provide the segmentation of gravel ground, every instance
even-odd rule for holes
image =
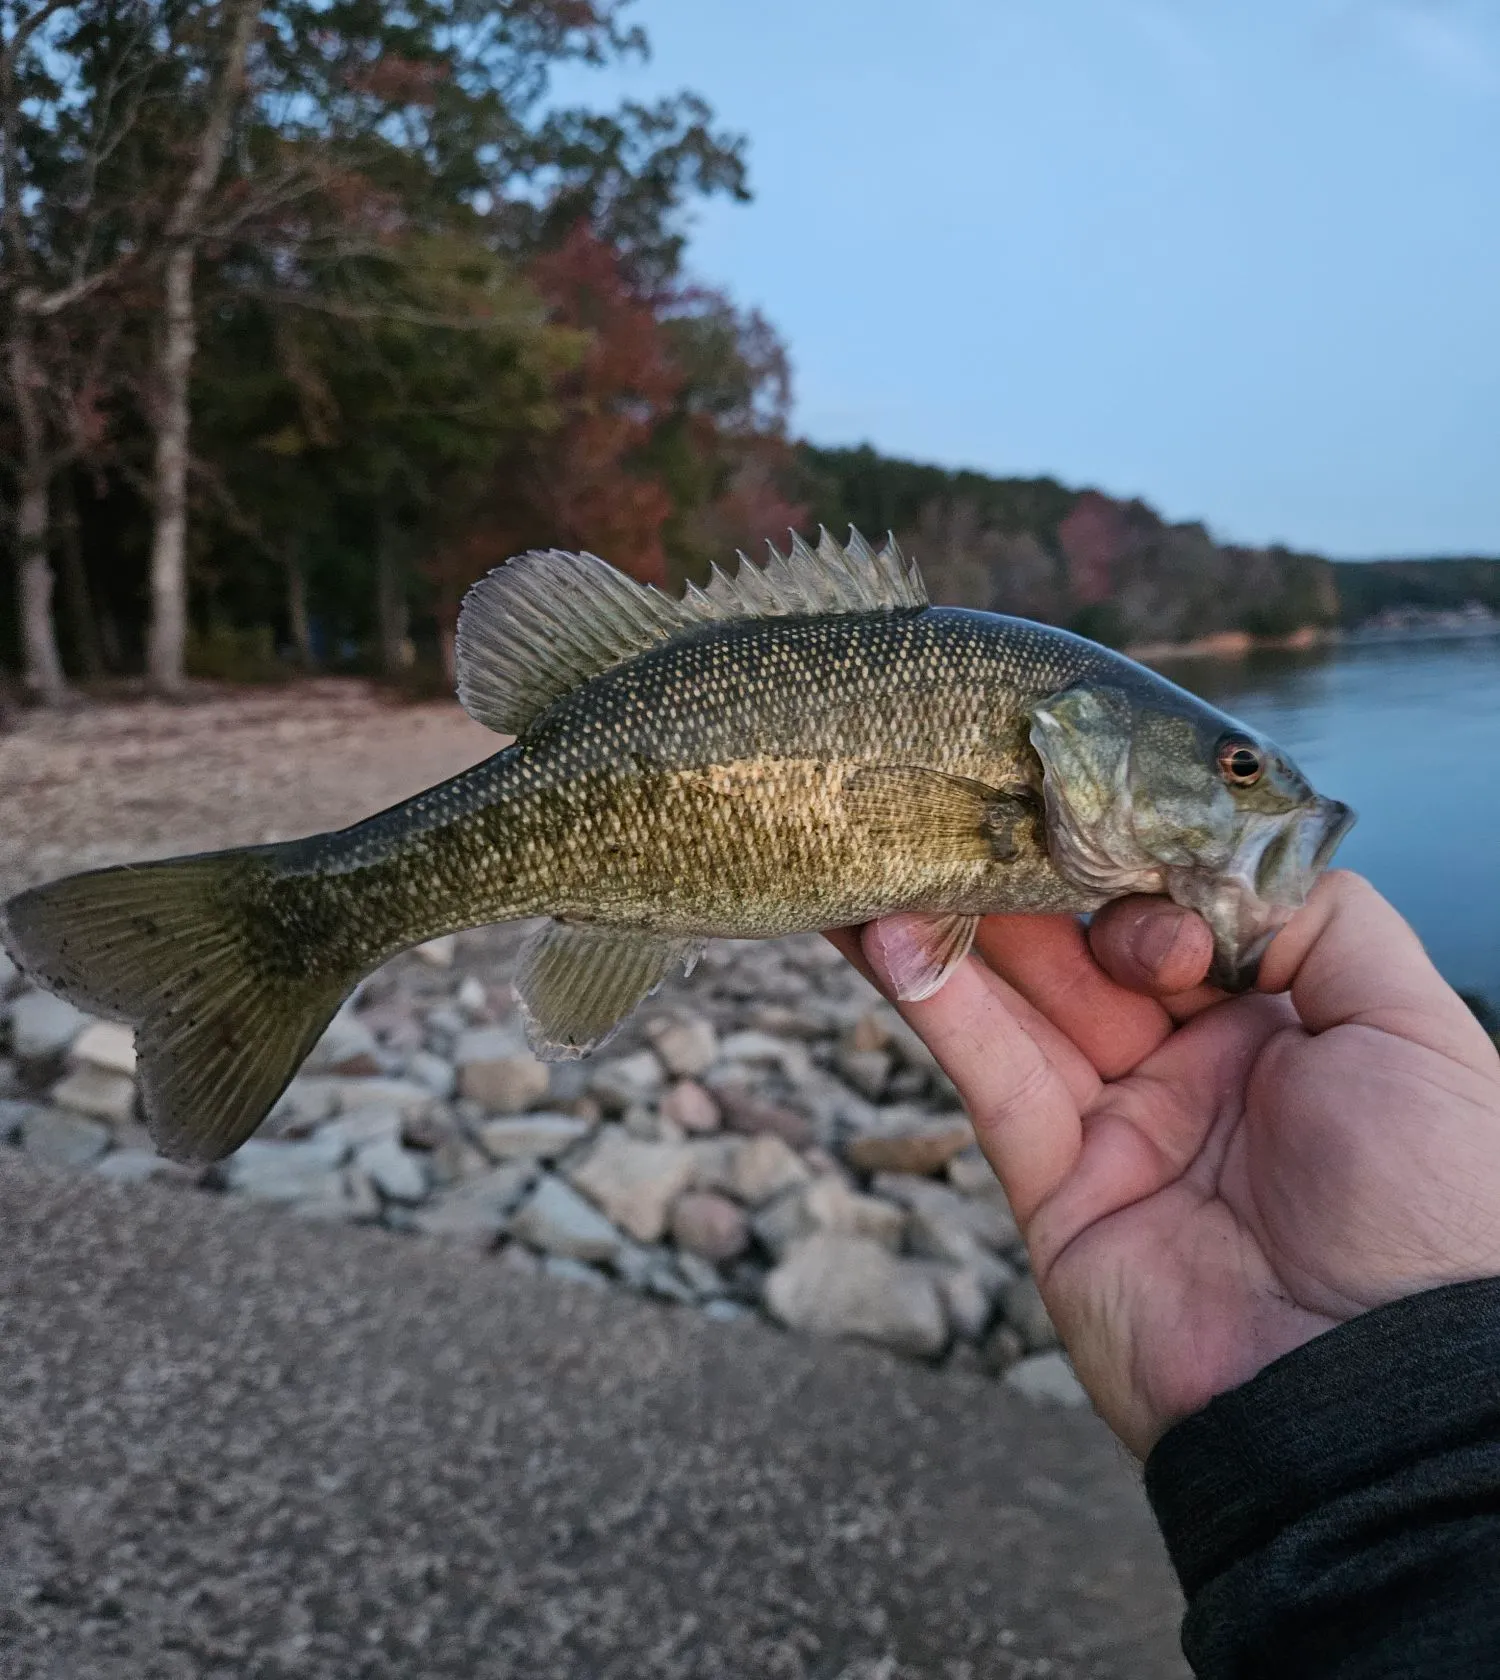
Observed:
[[[0,732],[0,893],[75,869],[187,851],[289,838],[347,824],[454,774],[498,749],[503,741],[467,717],[455,702],[397,705],[362,683],[322,680],[262,689],[220,691],[201,685],[187,703],[123,700],[63,712],[23,711],[10,732]]]
[[[1133,1475],[1095,1418],[1041,1411],[977,1378],[928,1372],[870,1351],[793,1341],[761,1326],[722,1326],[555,1280],[514,1277],[379,1231],[317,1228],[152,1185],[120,1189],[48,1174],[9,1154],[0,1168],[0,1438],[7,1442],[0,1482],[0,1670],[12,1680],[302,1680],[384,1676],[516,1680],[769,1676],[773,1680],[996,1680],[1177,1677],[1177,1597]]]

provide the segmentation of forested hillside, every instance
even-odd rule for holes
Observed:
[[[1169,524],[1142,500],[1115,500],[1094,490],[1069,488],[1052,479],[1005,479],[891,459],[868,448],[822,449],[803,444],[804,494],[815,519],[837,530],[851,522],[869,533],[893,532],[917,556],[933,597],[946,602],[1017,613],[1064,625],[1116,645],[1177,644],[1235,632],[1263,639],[1358,627],[1392,612],[1421,615],[1458,612],[1473,604],[1500,615],[1500,560],[1479,558],[1336,563],[1282,547],[1256,548],[1217,542],[1200,523]]]
[[[1168,525],[1143,501],[1117,501],[1095,491],[1069,489],[1050,479],[1002,479],[884,459],[868,449],[828,450],[803,447],[811,503],[817,518],[835,527],[850,521],[869,531],[891,530],[917,556],[933,596],[941,601],[1040,618],[1117,645],[1181,642],[1227,632],[1276,637],[1336,623],[1339,607],[1331,569],[1325,561],[1281,548],[1258,549],[1218,545],[1201,524]]]

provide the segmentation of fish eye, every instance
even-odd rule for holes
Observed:
[[[1259,782],[1265,773],[1266,765],[1264,755],[1256,745],[1242,737],[1228,736],[1219,743],[1216,756],[1219,772],[1226,783],[1238,787],[1250,787]]]

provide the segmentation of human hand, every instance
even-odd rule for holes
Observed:
[[[1107,906],[1086,930],[1074,917],[992,917],[981,923],[975,950],[932,999],[900,1006],[962,1094],[981,1146],[1007,1191],[1027,1242],[1039,1287],[1077,1370],[1102,1417],[1143,1458],[1168,1427],[1316,1335],[1368,1309],[1441,1284],[1500,1274],[1500,1055],[1462,1001],[1440,978],[1404,920],[1359,876],[1331,872],[1266,952],[1257,993],[1231,998],[1202,984],[1213,946],[1205,923],[1164,899],[1131,898]],[[832,937],[880,984],[903,921],[898,917]]]

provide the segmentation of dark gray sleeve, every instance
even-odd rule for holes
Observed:
[[[1187,1597],[1183,1647],[1199,1680],[1353,1680],[1500,1677],[1500,1278],[1440,1288],[1368,1313],[1296,1350],[1166,1433],[1147,1461],[1146,1488]]]

